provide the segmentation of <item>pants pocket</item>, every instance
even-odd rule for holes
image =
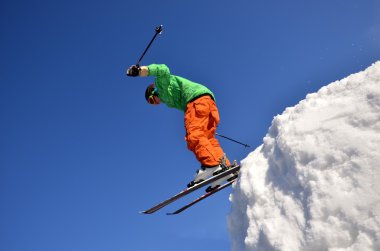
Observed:
[[[209,115],[210,113],[209,105],[206,103],[196,102],[195,104],[194,102],[195,111],[197,116],[200,117],[205,117]]]

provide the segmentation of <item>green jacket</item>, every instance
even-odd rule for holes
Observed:
[[[179,76],[171,75],[169,69],[166,65],[162,64],[152,64],[148,66],[149,72],[149,76],[155,76],[155,85],[158,91],[159,96],[160,100],[164,103],[169,107],[177,108],[182,111],[185,111],[187,103],[204,94],[209,94],[215,99],[214,94],[206,87],[202,85],[181,77]]]

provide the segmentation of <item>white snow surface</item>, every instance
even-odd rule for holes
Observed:
[[[333,251],[352,250],[364,251],[371,250],[380,250],[380,60],[365,70],[323,87],[316,93],[307,95],[305,99],[295,106],[287,109],[282,114],[275,117],[262,145],[249,154],[242,162],[241,174],[230,197],[232,209],[228,217],[228,225],[232,242],[232,250],[260,250],[271,251],[275,250],[298,251],[329,250]]]

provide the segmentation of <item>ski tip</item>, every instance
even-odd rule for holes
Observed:
[[[139,214],[151,214],[149,212],[145,211],[139,211]]]

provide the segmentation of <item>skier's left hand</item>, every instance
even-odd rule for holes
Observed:
[[[140,71],[140,67],[136,65],[132,65],[132,66],[128,68],[127,73],[128,76],[130,76],[134,77],[139,76]]]

